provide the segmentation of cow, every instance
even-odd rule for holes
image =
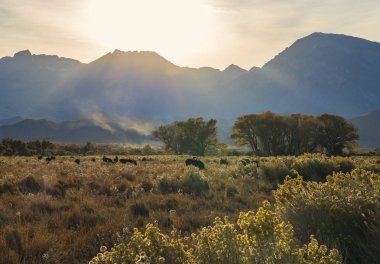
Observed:
[[[116,156],[113,161],[115,162],[113,163],[117,163],[119,160],[117,156]]]
[[[38,156],[38,160],[44,159],[43,158],[43,156]]]
[[[203,162],[197,159],[194,159],[194,157],[192,158],[186,159],[185,162],[186,166],[188,166],[192,165],[200,169],[201,170],[205,169],[205,166]]]
[[[48,164],[52,159],[49,157],[48,157],[45,159]]]
[[[227,159],[220,159],[220,164],[223,165],[228,165],[229,163]]]
[[[108,158],[105,156],[103,156],[102,160],[104,161],[102,162],[111,163],[113,162],[112,159]]]
[[[124,164],[129,163],[133,163],[131,164],[137,165],[137,161],[132,159],[120,159],[119,161]]]
[[[259,167],[259,163],[261,163],[257,160],[252,160],[248,158],[241,158],[239,161],[241,164],[245,166],[249,164],[255,163],[257,167]]]
[[[251,163],[251,160],[247,158],[241,158],[240,160],[239,158],[239,163],[240,163],[245,166],[246,165]]]
[[[94,158],[92,158],[91,161],[94,162],[97,160]]]
[[[79,165],[80,163],[80,159],[75,159],[75,161],[74,162]]]

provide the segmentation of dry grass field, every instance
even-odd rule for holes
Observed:
[[[218,158],[205,158],[206,170],[201,172],[195,168],[186,168],[184,161],[186,157],[174,156],[153,156],[142,162],[142,157],[134,157],[139,165],[117,163],[115,164],[104,163],[99,156],[94,163],[91,157],[81,157],[80,166],[74,162],[74,158],[60,157],[48,163],[35,157],[0,157],[0,254],[3,259],[9,258],[9,263],[84,263],[94,256],[101,245],[111,245],[115,240],[115,233],[126,227],[141,227],[150,222],[157,222],[160,227],[168,230],[173,226],[184,231],[191,232],[203,226],[210,224],[216,216],[230,215],[235,218],[238,211],[256,208],[265,199],[271,199],[271,187],[264,183],[260,187],[255,184],[252,177],[236,178],[228,177],[235,166],[220,165]],[[185,173],[199,174],[207,179],[208,187],[196,187],[191,191],[192,186],[182,181]],[[4,260],[0,263],[8,263]]]
[[[220,157],[202,157],[206,170],[199,170],[192,166],[185,166],[186,156],[127,156],[138,161],[137,165],[117,163],[104,163],[100,157],[57,157],[49,163],[36,157],[0,157],[0,263],[86,263],[99,252],[99,248],[104,245],[109,248],[118,243],[123,229],[137,227],[142,229],[149,223],[154,223],[162,232],[167,233],[174,227],[186,236],[198,231],[202,227],[211,225],[217,216],[227,216],[235,222],[241,211],[257,210],[265,199],[275,204],[275,196],[273,191],[289,174],[293,178],[300,174],[310,181],[324,182],[327,175],[340,171],[345,173],[355,169],[366,170],[378,174],[380,170],[379,157],[329,158],[319,155],[308,155],[297,157],[288,157],[250,158],[260,163],[258,167],[255,162],[244,165],[239,161],[239,157],[224,157],[229,161],[228,165],[220,165]],[[74,162],[75,158],[80,158],[80,165]]]

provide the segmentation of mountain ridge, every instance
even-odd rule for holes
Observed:
[[[101,112],[132,120],[148,120],[153,124],[160,124],[196,116],[217,119],[221,127],[230,127],[238,115],[264,112],[316,114],[328,113],[341,115],[349,119],[378,109],[380,102],[380,43],[339,34],[314,33],[296,41],[261,67],[253,67],[248,71],[232,64],[222,70],[209,67],[193,68],[177,66],[155,52],[147,51],[133,51],[127,52],[115,50],[89,63],[85,63],[52,55],[32,55],[30,51],[22,51],[13,57],[0,58],[0,120],[16,116],[59,121],[86,119],[95,113]]]

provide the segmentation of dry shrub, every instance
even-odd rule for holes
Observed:
[[[191,166],[187,168],[186,167],[185,173],[181,180],[181,186],[183,190],[184,193],[198,195],[209,191],[209,185],[203,174],[199,169],[192,166]]]
[[[135,203],[130,206],[130,210],[133,215],[133,216],[137,217],[138,216],[148,217],[149,215],[149,209],[142,203]]]
[[[32,176],[27,176],[27,177],[21,180],[18,184],[19,189],[23,194],[32,193],[37,193],[42,191],[44,187],[43,184],[44,183],[39,182]]]
[[[175,192],[177,192],[179,188],[179,184],[178,180],[172,178],[166,177],[164,177],[159,180],[158,189],[161,194],[177,193]]]

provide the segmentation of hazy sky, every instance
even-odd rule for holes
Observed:
[[[78,59],[83,62],[89,62],[115,49],[126,50],[153,50],[179,66],[189,66],[193,67],[208,66],[222,69],[233,63],[248,69],[254,66],[261,66],[296,40],[314,32],[341,33],[380,42],[380,0],[200,0],[0,0],[0,57],[11,55],[20,50],[28,49],[34,54],[51,54]]]

